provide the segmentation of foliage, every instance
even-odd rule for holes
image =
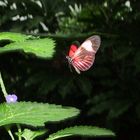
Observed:
[[[46,104],[41,103],[23,102],[19,102],[15,103],[5,104],[5,103],[0,105],[0,113],[1,111],[0,118],[0,126],[16,123],[20,124],[24,124],[34,126],[44,126],[44,124],[45,122],[58,121],[71,117],[75,116],[79,114],[79,110],[75,108],[68,108],[56,105]]]
[[[0,15],[1,15],[0,28],[1,31],[15,31],[33,34],[39,33],[40,38],[51,36],[57,43],[55,55],[51,61],[37,60],[29,59],[16,53],[1,55],[0,58],[0,65],[1,69],[5,75],[4,79],[8,85],[8,91],[14,90],[18,95],[20,92],[21,99],[28,99],[61,104],[75,106],[82,109],[84,120],[82,118],[83,123],[88,123],[95,122],[106,127],[110,127],[117,132],[120,138],[129,140],[134,139],[139,140],[139,134],[136,128],[140,123],[140,115],[139,111],[140,107],[140,88],[139,84],[140,72],[140,55],[139,50],[140,42],[139,37],[140,27],[139,29],[140,21],[139,0],[132,1],[126,0],[121,1],[117,0],[113,1],[105,0],[100,0],[73,1],[74,0],[66,1],[51,1],[47,0],[43,3],[41,0],[42,8],[34,1],[28,1],[18,2],[13,0],[8,2],[5,6],[1,6]],[[68,52],[69,46],[72,42],[77,40],[81,42],[92,34],[96,34],[100,35],[102,40],[101,47],[96,56],[96,59],[92,69],[77,76],[73,70],[72,74],[69,70],[65,56]],[[18,9],[10,9],[10,7],[15,2]],[[19,15],[18,20],[12,20],[13,17]],[[25,20],[21,20],[23,16],[26,16]]]
[[[73,107],[63,107],[59,105],[47,104],[43,103],[31,102],[17,102],[18,97],[14,94],[9,94],[7,93],[0,71],[0,84],[2,92],[6,100],[6,103],[4,103],[0,104],[0,126],[4,126],[9,134],[12,140],[14,140],[15,139],[11,131],[11,125],[16,124],[19,131],[14,133],[18,136],[18,139],[20,140],[23,138],[26,140],[32,140],[37,137],[43,135],[47,131],[43,130],[33,131],[29,129],[25,129],[22,131],[20,124],[25,125],[37,127],[45,127],[45,122],[54,122],[63,120],[68,118],[71,117],[77,116],[79,113],[79,109],[77,109]],[[55,46],[49,42],[53,41],[52,40],[46,39],[37,39],[33,37],[31,38],[34,40],[26,40],[26,36],[21,34],[15,33],[10,33],[6,32],[1,34],[1,40],[10,40],[14,42],[9,44],[1,48],[0,49],[0,50],[2,54],[8,51],[10,52],[14,50],[22,49],[26,52],[32,52],[39,56],[40,56],[44,57],[46,52],[47,53],[46,57],[47,56],[51,55],[49,56],[51,57],[53,53],[53,49],[52,49],[45,51],[44,50],[45,43],[50,44],[49,48],[53,48]],[[109,130],[102,129],[85,126],[85,127],[80,126],[78,127],[74,127],[69,130],[62,130],[56,133],[51,135],[52,136],[48,139],[55,139],[58,137],[64,137],[64,133],[71,132],[74,134],[83,135],[83,133],[78,133],[78,131],[82,130],[86,130],[84,134],[84,135],[95,136],[95,135],[102,136],[106,135],[109,136],[114,136],[113,132]],[[42,56],[42,52],[45,52],[43,55]]]
[[[23,129],[25,130],[19,133],[16,133],[17,135],[22,137],[26,140],[32,140],[41,135],[45,134],[47,132],[45,130],[33,131],[29,129]]]
[[[102,128],[90,126],[73,126],[75,127],[71,127],[61,130],[60,130],[57,132],[53,134],[51,134],[47,140],[53,140],[58,139],[64,137],[66,137],[74,135],[89,136],[96,137],[100,136],[98,137],[103,136],[115,136],[115,135],[112,131]]]
[[[19,33],[15,33],[5,32],[1,32],[0,35],[0,40],[9,40],[15,42],[21,42],[26,40],[29,39],[29,36]]]
[[[11,43],[7,45],[6,45],[0,49],[0,53],[3,53],[13,51],[22,51],[26,53],[30,53],[34,54],[39,57],[45,58],[49,58],[52,57],[52,56],[54,52],[54,45],[55,45],[53,40],[48,38],[44,39],[25,40],[30,37],[21,34],[15,33],[0,33],[0,40],[7,40],[5,39],[9,40],[14,41],[16,42]]]

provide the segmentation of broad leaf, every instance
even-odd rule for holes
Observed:
[[[133,105],[131,101],[130,103],[130,100],[125,100],[127,99],[123,100],[119,99],[119,101],[118,102],[114,102],[113,106],[111,108],[107,117],[109,118],[107,119],[113,119],[118,117],[124,113],[124,112],[128,111],[129,108]]]
[[[52,57],[52,56],[54,52],[54,50],[55,44],[53,40],[48,38],[43,38],[45,39],[27,40],[23,42],[17,42],[11,43],[1,48],[0,49],[0,53],[4,53],[12,51],[22,51],[26,53],[30,53],[34,54],[39,57],[45,58],[49,58]]]
[[[24,129],[24,131],[20,133],[18,132],[15,134],[21,136],[22,137],[26,140],[32,140],[37,137],[43,135],[46,131],[47,130],[43,130],[33,131],[29,129]]]
[[[115,134],[110,130],[103,128],[96,127],[92,126],[75,126],[73,127],[67,128],[63,130],[61,130],[55,133],[51,134],[47,140],[53,140],[64,137],[76,135],[83,136],[97,137],[106,136],[115,136]]]
[[[22,42],[29,38],[31,36],[29,36],[19,33],[6,32],[2,32],[1,34],[0,32],[0,40],[9,40],[17,42]]]
[[[6,103],[0,104],[0,126],[16,123],[29,125],[36,126],[44,126],[45,121],[46,122],[49,122],[58,121],[66,119],[70,117],[73,117],[79,114],[79,110],[73,107],[63,107],[59,105],[56,105],[44,103],[28,102],[18,102],[16,103],[12,103],[8,104]]]

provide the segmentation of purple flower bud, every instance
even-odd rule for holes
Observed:
[[[10,96],[10,94],[6,96],[6,102],[9,103],[15,103],[17,100],[17,96],[15,94],[11,94]]]

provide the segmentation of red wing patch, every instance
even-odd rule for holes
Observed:
[[[95,35],[88,38],[88,39],[83,42],[79,48],[78,49],[76,45],[71,45],[69,53],[68,61],[70,62],[77,72],[78,73],[80,74],[80,71],[85,71],[89,69],[93,64],[95,59],[95,55],[100,46],[101,42],[101,40],[99,36]]]
[[[78,48],[77,47],[76,45],[71,45],[70,48],[69,53],[69,57],[73,57],[73,56]]]

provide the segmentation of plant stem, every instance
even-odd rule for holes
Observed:
[[[5,98],[5,100],[7,95],[8,95],[3,81],[2,76],[0,71],[0,85]],[[6,127],[6,129],[8,133],[12,140],[15,140],[13,135],[9,127]]]
[[[1,74],[1,71],[0,74],[0,85],[5,98],[6,98],[7,94],[8,95],[3,81]]]
[[[6,127],[6,129],[8,133],[12,140],[15,140],[13,135],[9,127]]]
[[[17,123],[18,132],[21,133],[22,132],[21,129],[20,125],[18,124]],[[19,133],[18,138],[20,140],[22,140],[22,138],[20,134]]]

